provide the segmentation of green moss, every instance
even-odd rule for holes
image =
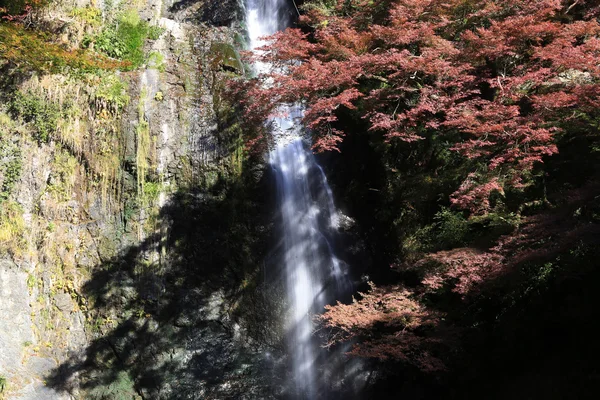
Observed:
[[[144,191],[144,186],[146,182],[149,165],[148,159],[150,150],[150,131],[148,122],[142,119],[138,124],[136,131],[136,163],[137,173],[138,193],[142,198]]]
[[[162,184],[158,182],[145,182],[143,186],[143,191],[144,201],[146,204],[150,204],[156,201],[160,194],[163,189]]]
[[[161,52],[153,51],[148,55],[148,59],[147,63],[149,68],[151,68],[159,70],[160,72],[164,72],[166,68],[166,64],[164,56]]]
[[[10,134],[15,125],[14,122],[10,116],[4,112],[0,112],[0,135],[3,135]]]
[[[166,31],[166,29],[159,26],[153,25],[148,28],[148,38],[151,40],[155,40],[159,39],[162,34]]]
[[[220,175],[218,171],[213,170],[210,170],[206,171],[202,174],[203,178],[203,186],[208,189],[212,188],[214,186],[218,183]]]
[[[111,383],[105,386],[95,386],[88,394],[90,399],[102,399],[125,400],[129,400],[139,398],[135,390],[135,383],[125,371],[118,371],[115,379],[111,380]]]
[[[77,159],[66,151],[58,151],[52,163],[52,171],[50,177],[50,182],[47,188],[48,192],[52,194],[56,202],[64,202],[71,199],[74,185],[74,175],[78,164]]]
[[[142,207],[147,207],[156,199],[160,190],[160,184],[148,179],[148,173],[153,167],[152,157],[153,153],[153,149],[155,144],[151,137],[149,124],[144,115],[144,104],[147,94],[146,88],[142,88],[138,108],[138,116],[139,120],[136,130],[136,162],[138,203]]]
[[[244,71],[244,66],[238,53],[232,45],[225,43],[216,42],[211,44],[211,47],[209,53],[212,60],[212,66],[213,70],[217,70],[221,68],[228,69],[241,73]]]
[[[35,71],[42,72],[64,72],[65,70],[70,72],[85,71],[113,70],[125,66],[122,62],[80,50],[68,50],[57,44],[51,34],[26,29],[21,25],[0,22],[0,59],[7,61],[13,69],[23,72]]]

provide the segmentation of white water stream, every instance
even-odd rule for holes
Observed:
[[[276,148],[268,155],[276,176],[281,227],[282,269],[285,275],[287,300],[290,307],[288,319],[288,353],[290,357],[293,380],[291,398],[313,399],[323,397],[320,393],[325,378],[319,370],[324,359],[322,350],[312,334],[313,328],[312,315],[322,312],[324,305],[333,301],[337,295],[349,289],[349,282],[343,270],[343,263],[335,257],[330,240],[335,235],[338,219],[331,191],[323,171],[316,162],[309,145],[300,135],[301,127],[296,120],[303,115],[300,106],[287,106],[286,117],[273,120]],[[246,19],[252,50],[265,44],[259,39],[288,27],[290,1],[286,0],[246,0]],[[258,73],[268,71],[269,65],[258,63],[254,67]]]

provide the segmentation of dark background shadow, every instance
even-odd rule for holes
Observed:
[[[258,307],[243,322],[240,316],[251,311],[242,304],[261,303],[260,298],[256,299],[257,289],[263,277],[260,271],[271,240],[270,190],[265,173],[258,177],[254,172],[229,181],[222,179],[210,189],[190,188],[175,194],[172,199],[159,213],[164,226],[137,246],[126,249],[118,256],[95,267],[92,276],[82,289],[82,297],[88,301],[88,329],[94,337],[84,354],[74,355],[55,370],[47,379],[47,385],[60,391],[73,392],[79,384],[91,398],[117,398],[131,394],[133,390],[147,398],[212,398],[244,398],[237,396],[245,393],[246,398],[254,398],[268,391],[263,376],[269,367],[263,353],[277,353],[277,349],[267,349],[278,340],[259,336],[265,331],[251,325],[264,321],[266,307]]]

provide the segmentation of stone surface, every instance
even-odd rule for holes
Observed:
[[[104,202],[82,165],[66,201],[55,202],[47,186],[61,179],[52,168],[53,159],[62,147],[54,142],[24,149],[23,173],[16,192],[16,200],[23,208],[28,230],[26,255],[16,264],[6,259],[0,263],[0,374],[9,378],[10,398],[27,400],[104,398],[136,398],[141,392],[145,398],[228,398],[251,399],[272,398],[264,371],[272,367],[274,357],[263,357],[265,340],[257,340],[248,335],[243,318],[259,320],[251,306],[234,316],[241,295],[236,282],[245,273],[218,264],[218,273],[203,280],[195,279],[212,262],[191,256],[179,260],[175,242],[166,247],[173,212],[191,212],[170,208],[176,195],[186,199],[178,207],[194,206],[190,221],[219,209],[222,195],[204,190],[207,185],[216,185],[230,162],[230,153],[215,111],[224,82],[223,74],[244,71],[234,47],[236,31],[230,27],[238,22],[240,2],[151,0],[145,3],[141,17],[166,29],[158,40],[148,42],[146,51],[161,53],[165,64],[152,63],[138,71],[122,73],[123,80],[129,83],[130,104],[124,112],[119,134],[124,144],[122,188],[132,190]],[[161,190],[160,210],[144,210],[137,223],[151,221],[151,211],[160,212],[162,222],[145,230],[123,222],[127,196],[139,207],[136,197],[136,129],[142,119],[148,123],[154,150],[149,158]],[[197,244],[203,254],[212,252],[211,243],[221,245],[208,228],[190,233],[205,238]],[[87,6],[89,0],[67,0],[64,4]],[[177,232],[183,240],[190,240],[187,233]],[[195,191],[174,193],[190,186]],[[95,115],[93,110],[86,110],[86,118]],[[263,173],[257,169],[256,184]],[[231,256],[236,256],[238,249],[230,249]],[[185,280],[199,282],[194,287]]]
[[[11,261],[7,260],[0,260],[0,375],[8,379],[7,394],[8,398],[22,400],[66,400],[72,397],[58,392],[44,385],[44,376],[57,366],[57,362],[51,359],[32,355],[32,348],[37,341],[33,331],[34,324],[30,316],[31,312],[29,289],[27,283],[28,274]]]
[[[58,293],[53,297],[54,301],[54,303],[59,310],[62,311],[69,312],[73,310],[73,302],[71,296],[67,293]]]
[[[22,368],[21,361],[23,354],[24,343],[32,343],[34,339],[30,315],[31,311],[27,285],[27,273],[8,260],[0,260],[0,375],[12,375]]]

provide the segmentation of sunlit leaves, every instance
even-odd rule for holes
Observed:
[[[271,72],[258,77],[264,85],[253,85],[251,94],[262,106],[253,105],[246,110],[251,114],[259,110],[264,119],[278,104],[301,102],[307,107],[303,122],[313,133],[315,151],[336,150],[346,133],[338,123],[339,111],[343,109],[368,122],[368,131],[388,141],[415,142],[432,135],[443,135],[454,140],[452,149],[469,159],[479,161],[478,180],[468,178],[452,197],[454,205],[484,214],[490,202],[483,198],[495,191],[525,187],[532,172],[546,157],[557,153],[556,134],[564,130],[564,119],[587,121],[593,119],[584,115],[597,115],[600,74],[600,25],[597,20],[598,9],[586,1],[579,4],[558,0],[512,1],[466,0],[448,0],[346,1],[338,0],[307,7],[300,21],[312,28],[310,36],[294,28],[275,35],[261,56],[261,60],[275,66]]]

